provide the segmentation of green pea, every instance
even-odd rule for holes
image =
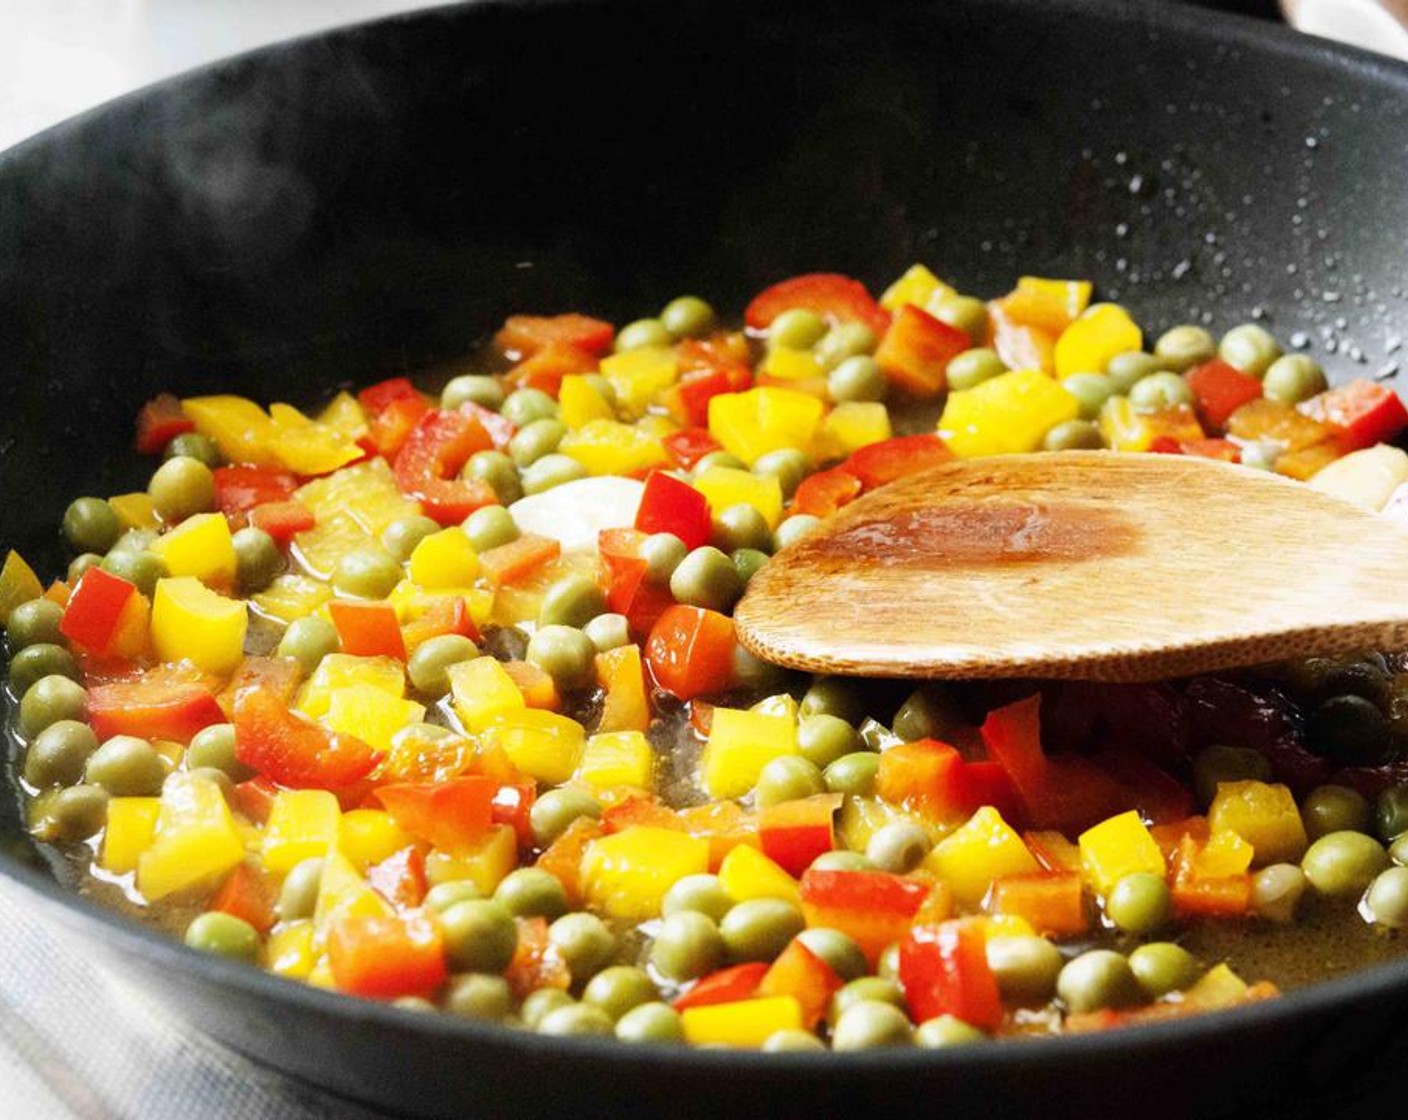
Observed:
[[[25,691],[19,706],[19,730],[26,739],[32,739],[46,728],[61,720],[81,721],[84,716],[87,698],[86,690],[70,678],[59,675],[51,675],[41,678]]]
[[[160,535],[155,530],[134,528],[124,531],[109,550],[109,554],[121,552],[139,552],[148,551],[154,546]]]
[[[332,575],[333,587],[345,594],[371,600],[384,599],[405,576],[404,567],[379,545],[368,545],[345,552],[338,560]]]
[[[444,1007],[449,1013],[465,1018],[497,1022],[506,1019],[512,1010],[513,1000],[509,984],[502,976],[480,973],[472,973],[451,978],[444,996]]]
[[[1301,802],[1301,815],[1307,835],[1312,840],[1336,831],[1370,832],[1371,810],[1369,803],[1358,791],[1341,785],[1327,784],[1311,790]]]
[[[861,746],[858,734],[852,725],[836,716],[819,713],[799,718],[798,727],[798,745],[802,757],[823,770],[842,756],[859,750]]]
[[[165,563],[158,557],[149,551],[114,548],[101,562],[102,569],[132,584],[144,595],[150,599],[155,591],[156,583],[167,574]],[[235,541],[238,546],[239,533],[235,533]],[[242,530],[239,532],[256,532],[259,530]]]
[[[925,1049],[945,1049],[956,1046],[963,1046],[987,1041],[988,1037],[985,1032],[950,1014],[944,1014],[928,1020],[917,1028],[914,1033],[915,1045]]]
[[[519,539],[520,531],[510,512],[501,505],[491,505],[480,508],[470,515],[463,524],[463,530],[476,552],[482,553]]]
[[[1110,1008],[1121,1008],[1140,1002],[1142,993],[1128,960],[1120,953],[1106,949],[1094,949],[1081,954],[1064,965],[1057,978],[1057,994],[1070,1012],[1081,1013]]]
[[[1224,361],[1242,371],[1261,378],[1283,351],[1272,335],[1263,327],[1254,323],[1246,323],[1233,328],[1223,335],[1217,352]]]
[[[311,676],[325,656],[337,652],[340,648],[340,639],[334,626],[328,620],[315,616],[307,616],[290,622],[276,649],[276,655],[283,657],[291,657],[298,661],[305,676]]]
[[[898,983],[891,979],[874,976],[864,976],[848,982],[833,995],[828,1011],[828,1020],[834,1024],[852,1007],[865,1002],[881,1002],[889,1004],[902,1011],[907,1007],[904,994]]]
[[[540,1019],[536,1028],[538,1034],[560,1037],[606,1037],[614,1034],[614,1021],[598,1007],[582,1004],[571,1004],[551,1010]]]
[[[742,594],[742,582],[732,561],[720,550],[711,546],[702,546],[689,552],[670,575],[669,584],[672,595],[681,603],[727,613]]]
[[[11,651],[17,651],[31,645],[42,643],[57,644],[63,641],[59,628],[64,613],[63,608],[53,601],[43,598],[37,598],[20,604],[13,609],[6,624],[6,633]]]
[[[1181,375],[1170,372],[1158,372],[1143,378],[1129,389],[1128,396],[1131,404],[1136,410],[1146,412],[1166,410],[1184,405],[1191,405],[1194,399],[1192,391]]]
[[[1042,442],[1042,450],[1050,452],[1057,452],[1075,450],[1099,450],[1104,444],[1099,425],[1094,421],[1082,419],[1074,419],[1059,423],[1047,431]]]
[[[580,462],[568,456],[554,453],[543,457],[532,464],[522,472],[521,479],[524,493],[531,495],[545,492],[561,485],[587,477],[587,470]]]
[[[1284,924],[1293,920],[1297,909],[1308,885],[1307,877],[1299,866],[1291,863],[1276,863],[1260,869],[1253,875],[1252,890],[1253,907],[1258,915],[1268,920]]]
[[[1054,994],[1058,977],[1065,963],[1060,950],[1046,938],[1036,935],[993,936],[986,942],[986,956],[1003,998],[1019,1003],[1031,1005],[1046,1003]]]
[[[496,887],[493,897],[516,917],[544,917],[551,921],[560,917],[568,911],[568,901],[561,881],[553,874],[540,868],[522,867],[508,874]]]
[[[1267,369],[1263,378],[1263,391],[1267,399],[1293,405],[1298,404],[1328,389],[1328,381],[1320,364],[1306,354],[1288,354],[1275,359]]]
[[[899,820],[888,823],[873,832],[866,846],[866,855],[880,870],[897,874],[904,874],[916,868],[932,848],[933,842],[926,829],[910,821]]]
[[[674,337],[669,329],[659,318],[647,318],[634,321],[621,328],[615,338],[615,351],[620,352],[649,347],[668,347],[673,343]]]
[[[401,563],[405,563],[423,539],[441,530],[441,526],[431,518],[420,515],[411,515],[394,520],[381,532],[380,541],[381,545],[392,558]]]
[[[516,465],[521,469],[556,451],[567,433],[567,427],[556,419],[548,418],[534,421],[518,430],[509,442],[508,453]]]
[[[440,920],[447,960],[454,970],[493,973],[501,973],[511,963],[517,944],[517,928],[512,914],[498,902],[480,899],[457,902],[440,913]]]
[[[897,942],[892,942],[883,949],[876,960],[876,976],[899,983],[900,966],[899,953],[900,947]]]
[[[878,753],[866,751],[845,754],[827,766],[823,772],[823,780],[828,791],[860,796],[868,796],[873,793],[880,760]]]
[[[866,354],[857,354],[838,361],[827,375],[827,396],[834,402],[875,402],[884,400],[888,390],[888,381],[883,372],[873,358]]]
[[[127,735],[119,735],[108,739],[87,759],[84,776],[87,783],[101,787],[114,797],[157,796],[168,773],[168,762],[147,740]]]
[[[764,807],[802,798],[824,792],[826,788],[821,772],[815,765],[799,755],[784,755],[768,761],[760,771],[755,788],[755,794],[758,805]]]
[[[121,524],[115,512],[104,499],[90,497],[83,497],[75,500],[68,506],[63,519],[62,527],[63,535],[72,547],[81,552],[105,553],[115,543],[121,532]]]
[[[489,375],[464,374],[453,378],[446,383],[441,393],[441,409],[456,410],[466,403],[473,403],[492,410],[499,410],[505,402],[505,392],[501,381],[496,377]]]
[[[796,938],[802,945],[823,961],[844,981],[850,981],[865,976],[869,971],[869,964],[864,953],[853,939],[845,933],[829,927],[817,926],[803,930]]]
[[[598,1007],[615,1021],[634,1008],[659,999],[659,993],[650,977],[641,969],[625,965],[609,967],[594,975],[583,990],[582,1000],[584,1004]]]
[[[607,608],[606,596],[595,580],[585,574],[571,574],[556,581],[548,588],[541,603],[537,621],[539,627],[562,625],[580,629],[593,618],[606,612]]]
[[[674,533],[662,532],[649,535],[640,545],[640,558],[646,562],[645,579],[649,582],[662,586],[668,584],[674,572],[689,553],[688,546]]]
[[[1382,871],[1374,878],[1365,895],[1361,907],[1364,916],[1378,926],[1396,930],[1408,928],[1408,867],[1392,866]]]
[[[30,812],[31,818],[30,831],[39,840],[46,843],[75,842],[89,839],[103,828],[106,821],[108,793],[97,786],[81,784],[52,790],[42,795],[31,803]]]
[[[148,491],[156,511],[166,524],[175,524],[193,515],[214,509],[215,497],[214,477],[210,467],[196,458],[176,457],[168,460],[155,471],[148,485]]]
[[[799,704],[799,714],[803,717],[815,714],[828,714],[844,720],[856,726],[866,715],[864,688],[863,682],[847,678],[831,676],[816,678],[803,696]]]
[[[557,988],[541,988],[530,993],[524,999],[519,1010],[519,1018],[528,1029],[536,1030],[537,1026],[546,1015],[562,1007],[571,1006],[575,1002],[567,992]]]
[[[1171,992],[1184,990],[1196,981],[1200,968],[1194,956],[1181,946],[1171,942],[1151,942],[1142,945],[1132,951],[1128,959],[1129,967],[1140,988],[1148,999],[1157,999]]]
[[[731,469],[748,470],[749,466],[744,460],[730,452],[721,450],[708,453],[697,460],[691,471],[692,475],[696,477],[712,469],[721,467]]]
[[[182,457],[194,459],[212,468],[222,465],[224,458],[214,440],[200,433],[189,432],[178,435],[168,442],[162,454],[164,461]]]
[[[664,1002],[653,1001],[641,1004],[627,1011],[617,1019],[614,1032],[617,1039],[624,1042],[650,1044],[679,1044],[685,1041],[680,1013]]]
[[[1135,384],[1158,372],[1173,370],[1175,362],[1139,351],[1127,351],[1116,355],[1108,361],[1104,372],[1111,390],[1105,397],[1128,394]]]
[[[723,918],[718,927],[730,960],[736,962],[774,960],[792,939],[806,927],[800,908],[793,902],[777,898],[755,898],[736,903]]]
[[[96,553],[86,552],[74,558],[70,563],[66,572],[66,579],[71,586],[75,586],[86,572],[91,568],[101,566],[104,557]]]
[[[437,884],[429,889],[425,897],[425,905],[431,909],[442,913],[458,903],[466,901],[480,900],[484,897],[476,884],[469,880],[453,880]]]
[[[622,647],[630,643],[629,621],[623,614],[609,612],[596,615],[582,626],[582,630],[592,642],[598,652],[605,652]]]
[[[232,537],[237,563],[237,580],[241,593],[247,595],[260,591],[268,587],[283,566],[283,556],[273,538],[265,531],[251,526],[238,530]]]
[[[814,346],[815,355],[823,367],[829,370],[848,360],[873,354],[880,340],[870,326],[854,321],[836,323]]]
[[[1113,887],[1105,900],[1105,915],[1123,932],[1141,935],[1148,934],[1166,925],[1172,915],[1172,899],[1168,885],[1162,876],[1144,872],[1137,872],[1123,876]]]
[[[38,789],[56,786],[71,786],[80,781],[88,758],[98,749],[97,736],[87,724],[71,719],[57,720],[39,732],[25,753],[23,773],[25,781],[31,786]]]
[[[795,514],[782,521],[774,532],[774,550],[779,550],[800,540],[815,530],[821,524],[821,519],[811,514]]]
[[[1330,697],[1311,712],[1305,726],[1305,738],[1312,751],[1350,765],[1376,765],[1383,762],[1391,744],[1388,722],[1376,704],[1359,696],[1346,694]]]
[[[682,877],[670,886],[661,899],[661,913],[664,917],[683,912],[699,912],[716,922],[720,921],[734,903],[722,886],[716,874],[700,873]]]
[[[873,862],[863,853],[846,850],[834,850],[819,854],[812,862],[810,867],[819,870],[869,871],[877,870]]]
[[[184,941],[190,948],[234,960],[257,964],[261,948],[259,934],[251,924],[233,915],[218,911],[208,911],[196,917],[187,928]]]
[[[929,308],[934,316],[947,324],[965,332],[975,346],[982,346],[987,339],[989,330],[988,306],[981,300],[971,297],[959,295],[948,295]]]
[[[1408,866],[1408,836],[1400,834],[1390,845],[1388,850],[1393,863],[1402,866]]]
[[[810,471],[811,464],[803,453],[793,448],[782,448],[762,454],[755,461],[752,467],[752,472],[762,478],[773,477],[778,480],[784,499],[790,499]]]
[[[717,970],[725,960],[727,948],[719,927],[710,916],[698,910],[678,910],[666,916],[660,924],[650,949],[649,959],[652,966],[665,977],[677,981],[687,981]]]
[[[719,549],[729,553],[744,548],[762,551],[771,546],[772,530],[763,516],[752,504],[742,503],[725,508],[713,518],[712,543]]]
[[[1269,781],[1272,775],[1270,765],[1265,756],[1252,749],[1213,744],[1199,752],[1193,759],[1193,785],[1198,804],[1205,808],[1212,803],[1219,783],[1250,780]]]
[[[735,550],[729,555],[745,590],[752,578],[766,563],[769,558],[766,552],[756,549],[745,548]]]
[[[689,294],[671,300],[662,310],[659,321],[673,339],[689,337],[696,338],[707,335],[716,325],[717,319],[714,309],[703,299]]]
[[[995,350],[987,347],[974,347],[956,354],[950,361],[947,368],[947,385],[950,392],[965,391],[1007,372],[1007,367]]]
[[[828,1049],[823,1041],[811,1032],[800,1028],[782,1028],[769,1035],[762,1043],[761,1052],[766,1053],[824,1052]]]
[[[481,652],[472,640],[461,635],[445,634],[429,638],[416,647],[407,660],[407,673],[411,683],[418,693],[430,698],[438,699],[448,693],[451,688],[447,670],[452,666],[477,658]]]
[[[591,684],[594,677],[594,661],[597,651],[590,638],[579,629],[560,625],[551,625],[538,629],[529,641],[525,659],[549,674],[559,689],[565,692],[575,691]]]
[[[567,966],[574,984],[582,985],[609,964],[617,951],[616,938],[599,917],[583,911],[569,913],[554,921],[549,927],[549,941],[555,947]]]
[[[309,918],[314,915],[325,863],[323,857],[309,857],[300,861],[289,870],[281,886],[277,903],[277,912],[281,921],[288,922]]]
[[[545,792],[534,801],[529,814],[529,820],[535,843],[541,848],[546,848],[574,822],[583,816],[598,820],[603,812],[599,802],[588,794],[570,787],[560,787]]]
[[[913,1044],[913,1029],[905,1013],[887,1002],[875,1001],[863,1001],[848,1008],[837,1020],[832,1031],[832,1047],[834,1051],[843,1052],[909,1046]]]
[[[558,404],[549,394],[539,389],[526,387],[515,390],[507,396],[500,409],[501,414],[517,428],[522,428],[536,420],[558,417]]]
[[[1163,361],[1163,368],[1181,372],[1212,359],[1217,353],[1217,346],[1211,334],[1204,328],[1194,325],[1180,325],[1171,328],[1158,338],[1154,350],[1155,355]]]
[[[967,729],[968,724],[952,691],[940,683],[930,683],[922,686],[909,695],[897,710],[892,722],[894,734],[907,743],[929,738],[935,738],[946,741],[956,732]]]
[[[768,340],[771,345],[797,350],[807,350],[820,341],[827,331],[826,321],[817,313],[801,308],[792,308],[783,312],[773,320],[768,330]]]
[[[1117,392],[1114,378],[1105,374],[1089,372],[1082,372],[1070,375],[1061,381],[1062,386],[1078,400],[1080,408],[1080,418],[1086,420],[1094,420],[1098,418],[1102,408],[1107,400]]]
[[[1373,819],[1374,833],[1385,843],[1390,842],[1408,830],[1408,786],[1399,785],[1386,788],[1376,797],[1373,808]]]
[[[461,469],[461,477],[473,481],[481,481],[491,488],[502,505],[509,505],[521,498],[524,493],[521,476],[518,467],[507,454],[496,450],[485,450],[472,454]],[[508,539],[516,539],[517,531],[515,527],[514,536]],[[469,527],[466,521],[466,532]]]
[[[1363,892],[1378,873],[1386,868],[1390,861],[1385,849],[1378,841],[1360,832],[1338,831],[1323,836],[1313,842],[1302,858],[1301,867],[1310,883],[1320,894],[1332,897],[1354,896]]]

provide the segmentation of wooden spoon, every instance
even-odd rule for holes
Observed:
[[[1270,473],[1196,457],[1091,451],[957,461],[901,479],[855,501],[796,544],[782,550],[754,576],[734,615],[741,644],[764,660],[815,672],[887,677],[952,678],[1035,676],[1121,681],[1150,680],[1352,648],[1408,646],[1408,534],[1387,519]]]

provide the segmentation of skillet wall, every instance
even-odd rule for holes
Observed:
[[[1190,12],[1101,0],[683,3],[481,3],[279,47],[134,96],[0,156],[0,543],[57,565],[56,524],[68,497],[140,484],[128,452],[133,411],[151,393],[228,390],[311,403],[334,384],[396,373],[463,352],[513,310],[583,309],[624,321],[687,289],[733,307],[761,285],[796,271],[835,268],[879,285],[917,258],[977,294],[998,294],[1020,272],[1090,276],[1156,328],[1203,315],[1217,329],[1259,313],[1283,335],[1301,326],[1336,375],[1373,371],[1392,358],[1385,341],[1408,330],[1402,262],[1408,258],[1408,83],[1400,69]],[[1083,1051],[1082,1072],[1033,1050],[1022,1080],[1008,1083],[1009,1059],[991,1056],[970,1067],[908,1063],[903,1083],[883,1058],[833,1077],[747,1063],[737,1084],[703,1059],[672,1062],[674,1081],[639,1085],[638,1113],[664,1112],[676,1092],[701,1110],[723,1090],[801,1110],[896,1106],[921,1089],[971,1104],[1045,1102],[1044,1115],[1073,1114],[1097,1101],[1138,1103],[1144,1116],[1184,1110],[1222,1078],[1242,1078],[1220,1100],[1273,1088],[1309,1100],[1397,1018],[1324,1003],[1314,1016],[1241,1033],[1235,1049],[1212,1037],[1145,1051],[1135,1080],[1122,1079],[1130,1044]],[[106,940],[217,1034],[301,1074],[429,1113],[448,1112],[472,1085],[492,1085],[504,1106],[613,1112],[612,1098],[646,1069],[565,1046],[570,1063],[538,1042],[485,1038],[468,1060],[462,1036],[358,1020],[342,1006],[296,999],[179,950],[123,933]],[[1337,1039],[1334,1060],[1299,1064],[1298,1031]],[[10,797],[0,800],[0,834],[11,851],[27,852]],[[272,992],[287,1000],[276,1026],[261,1014]],[[99,927],[65,911],[89,936]]]

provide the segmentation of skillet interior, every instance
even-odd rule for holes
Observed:
[[[798,271],[835,268],[878,284],[919,258],[970,291],[996,295],[1020,272],[1090,276],[1155,329],[1205,313],[1216,330],[1258,314],[1283,335],[1304,328],[1333,376],[1375,371],[1392,361],[1391,340],[1407,330],[1408,192],[1403,191],[1408,74],[1399,66],[1198,11],[1098,0],[684,3],[482,3],[393,20],[271,49],[155,87],[48,133],[0,157],[0,498],[4,544],[57,564],[54,528],[68,496],[119,490],[139,481],[128,447],[134,408],[152,392],[225,389],[310,402],[337,382],[371,379],[459,353],[513,310],[579,308],[623,321],[686,289],[733,307],[764,283]],[[96,915],[23,869],[34,855],[18,824],[12,789],[0,806],[1,870],[20,878],[82,939],[146,978],[213,1033],[260,1058],[343,1092],[431,1115],[488,1112],[716,1113],[732,1106],[811,1115],[871,1107],[1102,1114],[1122,1105],[1148,1115],[1235,1110],[1248,1099],[1299,1109],[1361,1088],[1408,1051],[1395,1023],[1408,1008],[1408,965],[1219,1019],[1113,1037],[993,1048],[960,1056],[890,1055],[764,1062],[751,1055],[649,1054],[509,1036],[342,1001],[210,961]]]

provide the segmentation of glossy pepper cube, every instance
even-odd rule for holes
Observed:
[[[123,875],[136,870],[141,855],[154,840],[161,803],[158,797],[115,797],[108,800],[106,822],[103,835],[99,864],[107,873]]]
[[[245,602],[217,594],[193,577],[159,579],[156,587],[151,615],[151,636],[158,658],[170,662],[188,660],[207,673],[224,674],[233,670],[243,657],[248,614]]]
[[[1103,303],[1090,306],[1056,340],[1054,358],[1057,377],[1064,378],[1079,372],[1103,372],[1111,358],[1123,352],[1141,350],[1143,342],[1142,331],[1124,308],[1115,304]]]
[[[600,790],[622,785],[651,789],[655,755],[650,743],[641,731],[600,732],[588,739],[577,770],[577,778],[589,785]]]
[[[794,996],[771,996],[746,1000],[686,1008],[680,1015],[686,1040],[693,1045],[711,1044],[743,1048],[758,1048],[772,1034],[780,1030],[795,1030],[804,1028],[804,1019],[800,1003]]]
[[[473,584],[480,568],[477,553],[462,528],[455,526],[431,534],[420,541],[412,552],[408,564],[408,574],[411,581],[426,589],[448,589],[468,587]]]
[[[600,363],[600,371],[615,391],[618,405],[629,416],[641,416],[658,395],[674,383],[678,376],[678,359],[672,349],[667,347],[641,347],[604,357]]]
[[[286,873],[304,859],[324,856],[337,842],[342,811],[336,797],[330,792],[323,790],[292,790],[284,789],[275,794],[263,835],[262,854],[265,866],[270,870],[280,874]]]
[[[926,858],[924,867],[949,885],[955,900],[962,906],[973,907],[979,904],[994,880],[1015,875],[1029,874],[1039,870],[1039,865],[1018,834],[1009,826],[996,809],[986,806],[981,808],[965,823],[939,843]]]
[[[709,400],[708,423],[710,434],[727,450],[738,456],[751,466],[761,455],[786,447],[807,452],[811,446],[824,411],[824,405],[819,399],[795,390],[769,386],[756,388],[740,393],[719,394]]]
[[[658,915],[663,894],[677,881],[688,875],[707,872],[710,846],[706,840],[672,829],[635,825],[591,842],[582,856],[580,876],[588,902],[614,917],[630,920],[644,920]]]
[[[1290,790],[1286,785],[1249,781],[1219,783],[1216,794],[1208,810],[1208,823],[1214,838],[1224,832],[1234,833],[1253,847],[1255,867],[1272,863],[1299,861],[1309,843],[1300,813]]]
[[[509,759],[520,771],[542,782],[558,784],[569,780],[578,766],[585,744],[585,731],[577,721],[550,711],[525,708],[502,713],[492,719],[482,733],[481,740],[485,746],[502,748]]]
[[[1043,437],[1054,425],[1078,417],[1079,404],[1075,397],[1052,378],[1036,370],[1015,370],[990,379],[972,388],[950,393],[939,422],[939,433],[956,456],[967,458],[996,454],[1033,452],[1039,449]]]
[[[218,784],[198,774],[174,774],[163,786],[155,838],[138,858],[136,888],[151,902],[198,885],[212,884],[244,859],[245,845]]]
[[[188,517],[169,532],[158,537],[149,550],[162,560],[169,575],[175,577],[193,577],[210,586],[220,589],[231,588],[235,582],[237,562],[228,522],[221,513],[204,513]]]
[[[324,656],[313,674],[301,689],[296,707],[310,718],[319,718],[327,714],[334,694],[348,687],[363,686],[375,689],[392,698],[401,699],[405,690],[405,671],[403,666],[393,658],[383,656],[365,657],[337,653]]]
[[[759,512],[771,528],[775,528],[781,519],[783,507],[782,491],[777,478],[771,475],[761,477],[749,471],[726,467],[709,467],[694,478],[694,487],[705,496],[711,509],[720,512],[732,506],[742,504],[751,506]]]
[[[1163,853],[1136,811],[1131,810],[1105,820],[1082,833],[1078,840],[1084,874],[1095,890],[1103,896],[1107,894],[1119,880],[1132,873],[1150,873],[1162,877],[1167,870]]]
[[[757,849],[749,845],[739,844],[731,849],[722,861],[717,872],[722,889],[736,902],[759,898],[778,898],[800,903],[801,897],[798,882],[780,866]]]
[[[465,729],[473,733],[480,733],[499,716],[525,708],[526,704],[521,692],[500,662],[491,657],[482,657],[450,666],[447,672],[451,687],[454,710]]]
[[[328,710],[321,722],[334,731],[355,736],[381,752],[390,751],[393,737],[406,726],[421,722],[425,714],[425,707],[412,701],[397,698],[374,686],[357,684],[334,690],[330,693]]]
[[[721,707],[714,709],[709,737],[701,760],[704,786],[712,798],[741,797],[753,788],[764,765],[775,758],[799,753],[796,722],[788,717]]]

